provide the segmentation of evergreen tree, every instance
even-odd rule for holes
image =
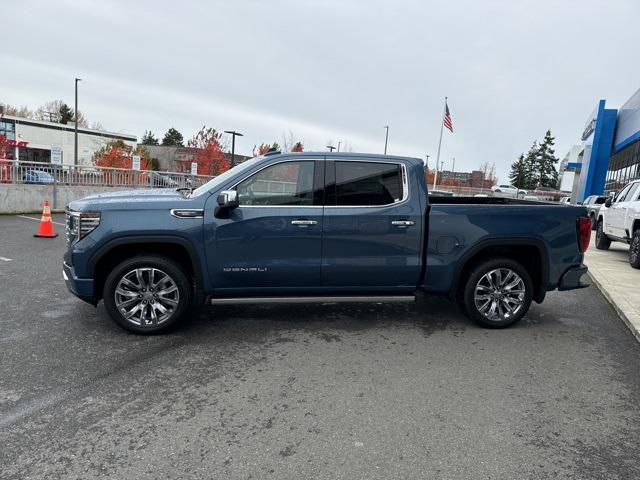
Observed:
[[[58,115],[59,123],[63,124],[67,124],[70,121],[74,121],[74,113],[72,109],[66,104],[62,103],[59,108]]]
[[[141,144],[146,145],[155,145],[155,146],[159,145],[159,141],[154,135],[152,131],[145,131],[145,132],[141,140]]]
[[[509,178],[512,186],[522,189],[527,185],[527,174],[524,154],[521,154],[516,162],[511,165],[511,171],[509,175]]]
[[[551,187],[556,188],[558,181],[558,173],[556,169],[556,165],[559,160],[555,155],[555,151],[553,148],[555,139],[551,136],[551,131],[547,130],[543,141],[540,145],[537,152],[535,173],[538,186]]]
[[[536,165],[538,153],[538,148],[537,141],[534,141],[532,145],[527,153],[524,158],[524,177],[523,188],[530,190],[534,189],[538,186],[537,182],[537,178],[536,171],[537,165]]]
[[[162,146],[183,146],[183,135],[172,126],[165,134],[162,141]]]

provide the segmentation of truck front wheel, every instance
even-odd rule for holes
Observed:
[[[636,229],[633,234],[631,239],[629,251],[629,263],[633,268],[640,269],[640,229]]]
[[[604,232],[603,225],[603,220],[599,219],[597,223],[596,232],[596,248],[600,250],[608,250],[610,246],[611,241]]]
[[[189,278],[179,265],[170,259],[160,256],[145,255],[134,257],[117,265],[108,276],[105,282],[103,296],[106,309],[113,320],[120,326],[135,333],[147,334],[164,332],[180,321],[190,309],[193,294]]]
[[[477,264],[471,271],[464,286],[463,297],[464,311],[473,320],[482,326],[490,328],[505,328],[519,321],[527,312],[531,304],[533,293],[533,286],[531,277],[525,268],[516,261],[506,258],[498,258]]]

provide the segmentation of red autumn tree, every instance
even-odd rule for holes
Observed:
[[[299,141],[295,143],[291,149],[291,152],[303,152],[304,148],[304,146],[302,142]]]
[[[253,152],[253,157],[265,155],[267,153],[272,149],[276,151],[280,149],[279,143],[275,142],[272,144],[267,144],[263,143],[259,146],[254,145]]]
[[[225,157],[221,142],[222,138],[222,133],[215,130],[214,128],[203,126],[187,143],[188,147],[196,148],[194,155],[193,161],[198,164],[198,175],[204,175],[215,176],[227,171],[230,167],[229,163]]]
[[[12,147],[10,147],[9,142],[4,135],[0,135],[0,159],[12,159],[11,150]]]
[[[96,166],[126,169],[132,169],[132,156],[137,155],[141,157],[140,166],[141,170],[147,170],[149,166],[150,158],[147,148],[139,146],[134,149],[132,146],[126,144],[121,140],[116,140],[109,143],[94,153],[93,158],[93,162]]]

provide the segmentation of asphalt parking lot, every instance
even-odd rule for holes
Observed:
[[[69,295],[61,276],[61,256],[65,246],[64,227],[55,225],[61,236],[53,240],[32,238],[38,222],[15,216],[0,216],[0,479],[57,478],[282,478],[579,479],[640,479],[640,346],[596,289],[550,294],[543,305],[535,305],[519,326],[494,332],[476,327],[445,300],[430,299],[409,305],[228,306],[207,308],[171,335],[145,337],[129,334],[112,324],[101,305],[96,309]]]

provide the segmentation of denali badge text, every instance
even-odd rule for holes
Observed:
[[[247,272],[266,272],[268,268],[264,267],[223,267],[223,272],[227,273],[231,272],[235,273],[240,272],[242,273]]]

